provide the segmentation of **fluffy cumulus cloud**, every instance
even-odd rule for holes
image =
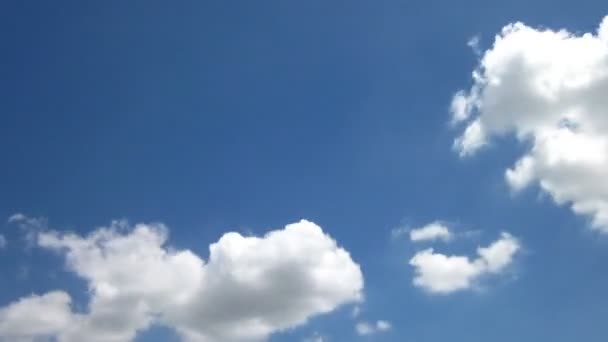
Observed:
[[[363,321],[359,322],[355,325],[355,330],[359,336],[363,336],[372,335],[377,333],[389,331],[392,327],[389,321],[379,320],[377,322],[373,323]]]
[[[453,256],[437,253],[431,248],[416,253],[409,262],[415,269],[414,285],[431,293],[446,294],[461,290],[471,289],[479,279],[487,275],[498,274],[505,270],[512,262],[515,255],[520,249],[520,245],[517,239],[507,233],[502,233],[501,237],[487,247],[478,247],[477,256],[474,260],[466,256]]]
[[[519,190],[535,183],[557,203],[569,205],[575,213],[589,217],[593,228],[608,234],[608,184],[603,180],[608,171],[608,78],[608,16],[600,24],[596,32],[577,34],[562,30],[537,29],[518,23],[507,25],[497,36],[492,46],[481,54],[479,65],[473,73],[473,85],[469,90],[457,92],[452,103],[453,121],[466,124],[461,136],[455,140],[454,147],[463,156],[471,155],[490,142],[493,137],[513,134],[526,148],[524,154],[505,173],[506,180],[513,190]]]
[[[330,312],[342,304],[359,302],[362,298],[363,280],[360,268],[343,249],[316,224],[303,220],[259,237],[246,237],[236,233],[227,233],[209,247],[209,257],[207,261],[188,250],[177,250],[167,246],[168,229],[160,224],[139,224],[131,228],[123,222],[116,222],[112,226],[98,229],[86,236],[50,231],[39,233],[37,243],[39,247],[55,251],[66,257],[67,268],[87,282],[91,296],[87,309],[81,313],[73,312],[69,294],[59,291],[20,299],[0,310],[0,341],[36,341],[43,338],[54,338],[62,342],[91,341],[129,341],[152,324],[160,324],[174,328],[185,341],[262,341],[272,333],[303,324],[312,316]]]
[[[414,242],[427,241],[439,240],[448,241],[452,238],[452,234],[447,226],[438,222],[434,222],[419,228],[413,229],[409,232],[410,240]]]
[[[41,296],[33,295],[19,300],[0,310],[0,341],[17,341],[21,342],[34,341],[38,341],[55,336],[68,329],[75,318],[71,311],[70,305],[71,301],[70,297],[67,293],[60,291],[54,291]]]

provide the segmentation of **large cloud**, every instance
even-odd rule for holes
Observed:
[[[187,250],[175,250],[167,247],[167,228],[159,224],[141,224],[131,227],[119,222],[85,236],[50,231],[38,234],[38,246],[61,252],[65,256],[68,268],[87,281],[92,296],[85,313],[73,313],[70,308],[70,296],[63,292],[52,292],[45,295],[24,298],[2,309],[0,313],[0,340],[13,341],[28,341],[51,336],[63,342],[90,341],[130,341],[141,331],[156,323],[172,327],[187,341],[253,341],[264,340],[272,333],[305,323],[310,316],[329,312],[343,304],[362,300],[363,278],[359,267],[345,250],[340,247],[314,223],[303,220],[267,234],[263,237],[245,237],[237,233],[227,233],[211,246],[207,264],[197,255]]]
[[[520,249],[519,241],[507,233],[503,233],[499,239],[486,247],[477,248],[478,257],[472,260],[465,256],[450,256],[435,252],[430,248],[417,253],[410,259],[410,265],[414,267],[416,275],[413,281],[414,285],[424,289],[432,293],[445,294],[472,288],[477,280],[486,275],[497,274],[505,270],[512,262],[515,255]]]
[[[512,189],[517,190],[536,183],[559,204],[569,204],[576,213],[590,216],[593,227],[608,234],[608,183],[604,180],[608,170],[608,19],[606,16],[595,33],[576,34],[563,30],[535,29],[518,22],[506,26],[496,38],[492,47],[483,53],[478,66],[473,75],[474,84],[470,90],[458,92],[451,103],[454,122],[467,122],[467,126],[454,145],[462,156],[471,155],[488,143],[493,136],[512,134],[527,147],[527,151],[513,167],[505,171],[505,178]]]

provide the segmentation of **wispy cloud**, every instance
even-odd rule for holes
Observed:
[[[383,320],[379,320],[374,323],[367,322],[363,321],[359,322],[355,325],[355,330],[359,336],[364,336],[372,335],[374,334],[389,331],[392,327],[391,323],[387,321]]]

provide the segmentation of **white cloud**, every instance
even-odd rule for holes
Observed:
[[[41,296],[32,296],[23,298],[0,310],[0,341],[32,341],[44,338],[50,338],[70,328],[70,324],[77,318],[72,314],[70,307],[71,299],[67,293],[60,291],[54,291]]]
[[[392,327],[391,323],[387,321],[382,320],[378,320],[376,324],[376,329],[380,331],[387,331],[391,329]]]
[[[507,267],[512,261],[514,256],[520,249],[520,244],[514,237],[507,233],[502,233],[500,239],[494,242],[489,247],[481,247],[476,250],[480,258],[483,262],[482,264],[485,271],[494,273],[498,273]]]
[[[8,218],[7,223],[16,225],[24,234],[25,240],[28,248],[33,247],[36,243],[37,233],[47,228],[47,221],[45,218],[41,218],[29,217],[21,213],[15,213]]]
[[[375,323],[365,322],[366,321],[358,322],[355,326],[355,330],[359,336],[364,336],[371,335],[376,333],[389,331],[392,327],[390,322],[383,320],[379,320]]]
[[[5,236],[0,234],[0,249],[1,249],[5,248],[7,244],[7,240],[6,240]]]
[[[309,337],[303,339],[303,342],[326,342],[330,340],[326,337],[317,332],[316,332]]]
[[[449,256],[435,252],[430,248],[416,253],[409,262],[415,269],[414,285],[432,293],[445,294],[472,288],[477,280],[486,275],[499,273],[512,263],[514,255],[520,250],[519,241],[507,233],[503,233],[499,239],[487,247],[481,247],[477,249],[478,258],[471,260],[466,256]]]
[[[189,250],[175,250],[166,246],[169,231],[161,224],[140,224],[125,230],[124,223],[97,230],[85,237],[53,231],[40,233],[37,240],[40,247],[57,251],[65,256],[68,268],[87,281],[91,296],[86,312],[81,314],[72,313],[69,309],[70,296],[62,292],[54,292],[43,296],[23,299],[2,309],[0,339],[31,341],[51,335],[62,342],[93,341],[131,341],[137,333],[155,323],[171,326],[187,341],[260,341],[275,332],[303,324],[312,316],[330,312],[342,304],[359,302],[362,298],[363,278],[359,267],[345,250],[340,247],[314,223],[303,220],[271,232],[262,237],[244,237],[237,233],[227,233],[211,246],[207,263]],[[46,316],[23,313],[33,307],[38,312],[60,312],[60,322],[38,322]],[[42,304],[40,299],[49,296],[54,299]]]
[[[9,223],[20,222],[26,220],[27,218],[24,214],[20,213],[15,213],[8,218],[7,222]]]
[[[367,322],[359,322],[355,325],[355,329],[358,335],[368,335],[373,333],[375,329],[375,327],[369,323]]]
[[[595,33],[576,34],[563,30],[535,29],[520,23],[508,24],[496,37],[493,45],[483,53],[478,66],[473,73],[473,86],[467,91],[460,91],[454,96],[451,109],[454,122],[468,122],[462,135],[455,140],[454,146],[462,156],[474,154],[494,137],[509,134],[513,135],[528,148],[513,167],[505,171],[506,181],[514,191],[536,184],[557,203],[569,205],[575,213],[590,217],[593,228],[608,234],[608,184],[603,180],[608,171],[608,83],[608,17],[605,17]]]
[[[473,36],[468,40],[467,44],[477,55],[481,55],[482,52],[480,48],[480,37],[478,36]]]
[[[41,218],[29,217],[21,213],[15,213],[8,218],[7,223],[14,224],[18,225],[21,229],[28,230],[28,229],[33,230],[40,230],[46,228],[47,224],[47,220],[45,218]]]
[[[439,222],[434,222],[419,228],[413,229],[409,232],[410,240],[414,242],[427,241],[439,240],[448,241],[453,237],[447,226],[444,225]]]

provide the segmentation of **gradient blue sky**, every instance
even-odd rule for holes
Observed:
[[[476,58],[466,42],[477,34],[484,49],[503,26],[516,20],[535,26],[593,31],[607,11],[602,1],[557,2],[553,1],[308,1],[3,1],[0,5],[0,156],[0,218],[19,212],[35,217],[46,217],[53,228],[86,232],[120,217],[133,222],[162,221],[171,228],[171,245],[191,249],[206,258],[208,245],[230,230],[260,234],[304,217],[317,223],[351,253],[366,277],[362,319],[389,319],[393,330],[369,337],[356,337],[349,307],[313,319],[307,325],[273,336],[270,341],[299,341],[317,331],[336,341],[356,340],[429,342],[462,341],[475,342],[606,341],[608,239],[587,229],[587,221],[532,189],[513,196],[502,176],[522,149],[510,141],[492,146],[493,150],[462,161],[451,147],[456,133],[450,126],[449,104],[455,91],[469,85]],[[437,219],[448,221],[457,231],[479,230],[477,237],[441,247],[443,252],[468,253],[476,246],[490,243],[505,229],[521,239],[523,251],[509,276],[496,279],[482,291],[465,291],[446,296],[433,296],[413,286],[409,259],[418,248],[404,239],[391,239],[392,228],[422,225]],[[14,225],[2,228],[9,244],[0,251],[0,304],[6,304],[22,296],[63,287],[84,303],[83,282],[64,270],[63,261],[43,252],[25,248]],[[139,341],[168,341],[176,338],[167,330],[156,328],[139,336]]]

